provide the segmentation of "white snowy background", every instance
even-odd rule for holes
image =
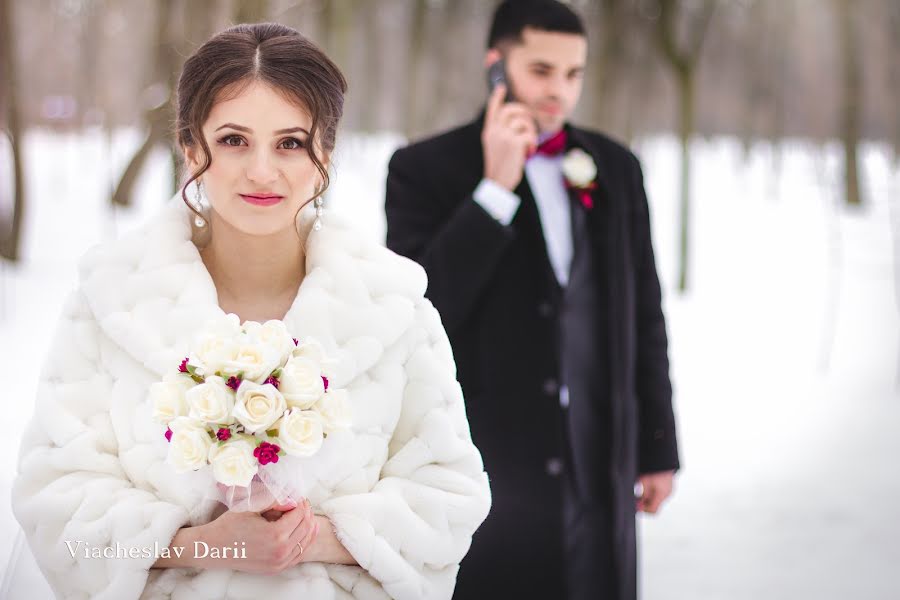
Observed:
[[[683,469],[677,477],[675,494],[659,515],[639,518],[642,597],[647,600],[836,599],[886,600],[900,598],[900,386],[900,325],[897,280],[900,174],[886,148],[870,143],[861,147],[865,208],[848,211],[840,201],[841,148],[788,140],[779,150],[767,144],[754,145],[746,156],[737,139],[695,140],[690,292],[676,293],[678,153],[672,137],[639,139],[635,148],[643,161],[652,214],[654,245],[663,286]],[[22,431],[32,412],[38,375],[63,298],[75,282],[75,261],[88,247],[134,226],[160,207],[169,194],[171,167],[164,152],[156,152],[142,177],[133,210],[112,212],[107,202],[111,184],[138,143],[137,132],[60,134],[35,130],[24,138],[29,198],[22,263],[0,265],[0,384],[5,428],[0,440],[0,569],[16,560],[27,567],[24,577],[0,582],[0,598],[51,598],[25,547],[13,544],[18,529],[8,501]],[[360,136],[345,134],[339,144],[329,209],[350,215],[369,236],[384,239],[383,193],[387,159],[403,139],[396,135]],[[9,173],[0,172],[0,185],[8,185]]]

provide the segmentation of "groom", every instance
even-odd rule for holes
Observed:
[[[587,46],[583,22],[567,5],[551,0],[504,1],[495,11],[484,65],[503,59],[508,87],[500,86],[489,96],[486,111],[470,124],[397,151],[390,162],[386,189],[387,247],[422,263],[429,277],[428,296],[440,312],[452,343],[473,437],[491,480],[494,507],[461,565],[455,599],[637,598],[635,511],[655,513],[671,491],[674,471],[679,467],[664,318],[650,232],[650,220],[640,164],[632,152],[601,134],[574,126],[567,121],[580,96]],[[635,483],[643,490],[636,500]]]

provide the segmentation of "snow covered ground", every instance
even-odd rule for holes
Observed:
[[[864,146],[864,192],[869,202],[863,210],[849,211],[839,205],[840,148],[816,147],[797,141],[784,144],[779,162],[768,144],[755,145],[746,157],[737,140],[717,138],[695,142],[690,293],[676,293],[677,146],[672,138],[660,137],[639,141],[653,217],[654,244],[664,289],[683,463],[675,495],[658,516],[640,518],[641,583],[645,600],[840,599],[900,599],[900,578],[894,574],[900,559],[900,435],[900,322],[895,273],[900,255],[900,172],[890,164],[885,148]],[[141,221],[168,197],[170,165],[164,153],[155,154],[139,183],[135,209],[111,214],[105,203],[112,178],[138,140],[132,131],[108,138],[98,132],[67,135],[33,132],[25,139],[32,204],[27,215],[24,262],[0,267],[0,352],[8,426],[0,444],[4,460],[0,472],[0,538],[12,541],[18,529],[8,501],[22,429],[32,410],[37,376],[63,297],[75,282],[74,262],[87,247]],[[339,146],[330,209],[351,215],[370,236],[384,239],[383,194],[387,158],[402,138],[388,134],[377,136],[345,136]],[[41,599],[41,588],[20,579],[0,588],[0,597]],[[0,546],[0,569],[16,554],[11,542]]]

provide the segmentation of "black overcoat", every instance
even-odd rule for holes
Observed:
[[[482,116],[473,123],[397,150],[389,164],[386,193],[387,247],[424,265],[429,279],[427,294],[440,313],[452,345],[474,441],[482,453],[491,482],[493,507],[461,566],[455,598],[555,598],[584,595],[585,581],[578,595],[563,585],[564,572],[574,565],[589,566],[602,559],[591,548],[608,543],[613,558],[614,592],[595,590],[590,598],[636,598],[635,482],[638,474],[679,468],[664,316],[651,238],[648,206],[639,161],[630,151],[604,135],[567,125],[570,146],[580,147],[592,156],[599,169],[589,227],[599,294],[596,319],[601,351],[596,367],[604,391],[589,402],[572,402],[566,411],[559,406],[559,309],[562,296],[550,265],[537,208],[525,176],[516,191],[522,202],[510,226],[503,226],[473,200],[472,194],[483,175]],[[563,510],[562,478],[558,467],[567,452],[582,503],[575,514]],[[567,554],[566,539],[587,541]]]

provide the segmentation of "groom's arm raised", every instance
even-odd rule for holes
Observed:
[[[522,179],[526,153],[537,143],[533,120],[522,105],[502,103],[505,90],[501,85],[488,101],[484,128],[481,135],[484,169],[482,181],[465,197],[446,199],[446,176],[434,175],[441,170],[433,166],[441,157],[417,148],[405,148],[397,151],[391,159],[388,170],[385,204],[387,220],[387,247],[418,262],[426,269],[429,281],[427,294],[441,315],[446,328],[451,333],[466,320],[482,292],[492,279],[504,252],[515,237],[510,225],[519,207],[519,199],[512,191]]]
[[[515,236],[513,231],[488,213],[471,195],[459,202],[456,208],[448,214],[443,207],[437,205],[431,182],[424,180],[415,166],[416,160],[404,149],[395,154],[389,166],[385,204],[387,219],[387,244],[388,248],[421,264],[428,276],[427,295],[441,314],[447,330],[452,332],[466,320],[482,292],[494,275],[504,252]]]

